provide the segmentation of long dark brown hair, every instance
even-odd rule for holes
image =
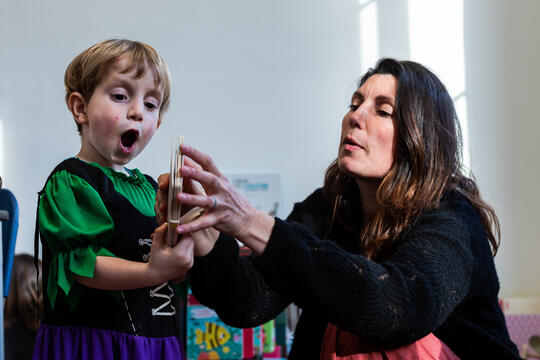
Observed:
[[[390,248],[401,232],[415,221],[426,210],[437,208],[443,195],[451,190],[457,190],[467,197],[478,211],[492,248],[493,256],[497,251],[500,239],[500,229],[497,217],[493,209],[482,200],[474,177],[463,174],[462,159],[462,144],[461,131],[453,102],[445,87],[435,75],[425,67],[412,61],[400,61],[384,58],[365,74],[357,85],[359,89],[373,74],[388,74],[394,76],[398,82],[393,118],[395,127],[394,152],[394,161],[388,173],[382,180],[377,190],[376,197],[379,207],[372,219],[366,224],[362,224],[362,213],[358,208],[360,193],[354,178],[339,170],[337,159],[327,168],[323,190],[326,197],[334,207],[332,223],[358,235],[359,244],[365,255],[371,258],[376,258]]]
[[[40,288],[41,286],[41,280],[36,278],[37,270],[34,264],[34,257],[28,254],[19,254],[14,257],[12,275],[9,293],[4,306],[4,319],[5,327],[9,327],[19,320],[26,328],[36,332],[39,324],[38,311],[41,312],[42,306],[42,301]],[[41,268],[41,261],[39,265]]]

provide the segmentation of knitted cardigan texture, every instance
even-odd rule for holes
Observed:
[[[426,212],[412,225],[403,231],[384,261],[371,261],[355,251],[354,237],[330,238],[331,206],[325,201],[319,188],[303,202],[296,204],[286,222],[277,218],[270,239],[264,252],[260,256],[240,257],[235,239],[222,234],[212,251],[204,257],[197,258],[191,273],[191,285],[196,298],[202,303],[214,309],[225,322],[235,327],[252,327],[274,318],[292,301],[303,310],[294,334],[294,340],[288,359],[318,359],[323,335],[329,322],[374,344],[389,349],[413,342],[432,332],[462,359],[519,359],[517,348],[510,340],[503,315],[498,303],[499,284],[488,240],[477,211],[464,196],[454,191],[445,196],[437,209]]]

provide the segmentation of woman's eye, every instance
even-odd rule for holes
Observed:
[[[127,96],[126,96],[122,94],[112,94],[112,96],[111,96],[114,100],[119,101],[123,101],[127,99]]]
[[[380,116],[387,117],[391,117],[392,115],[392,114],[387,112],[383,110],[378,110],[377,112]]]
[[[359,106],[355,104],[350,104],[349,107],[350,111],[354,112],[355,111],[357,110]]]

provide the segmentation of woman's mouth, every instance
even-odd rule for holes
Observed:
[[[123,133],[120,138],[120,145],[121,149],[124,153],[128,153],[131,152],[134,147],[135,144],[139,137],[139,133],[136,129],[132,129]]]
[[[343,141],[343,146],[347,151],[351,151],[364,149],[364,147],[359,144],[353,139],[350,137],[346,137]]]

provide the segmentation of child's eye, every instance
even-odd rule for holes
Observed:
[[[157,109],[158,106],[156,104],[149,102],[145,102],[145,104],[146,108],[152,111],[153,110]]]
[[[355,104],[350,104],[349,107],[350,111],[354,112],[355,111],[357,110],[359,106]]]
[[[127,96],[126,96],[122,94],[112,94],[111,96],[113,100],[118,101],[123,101],[127,99]]]

